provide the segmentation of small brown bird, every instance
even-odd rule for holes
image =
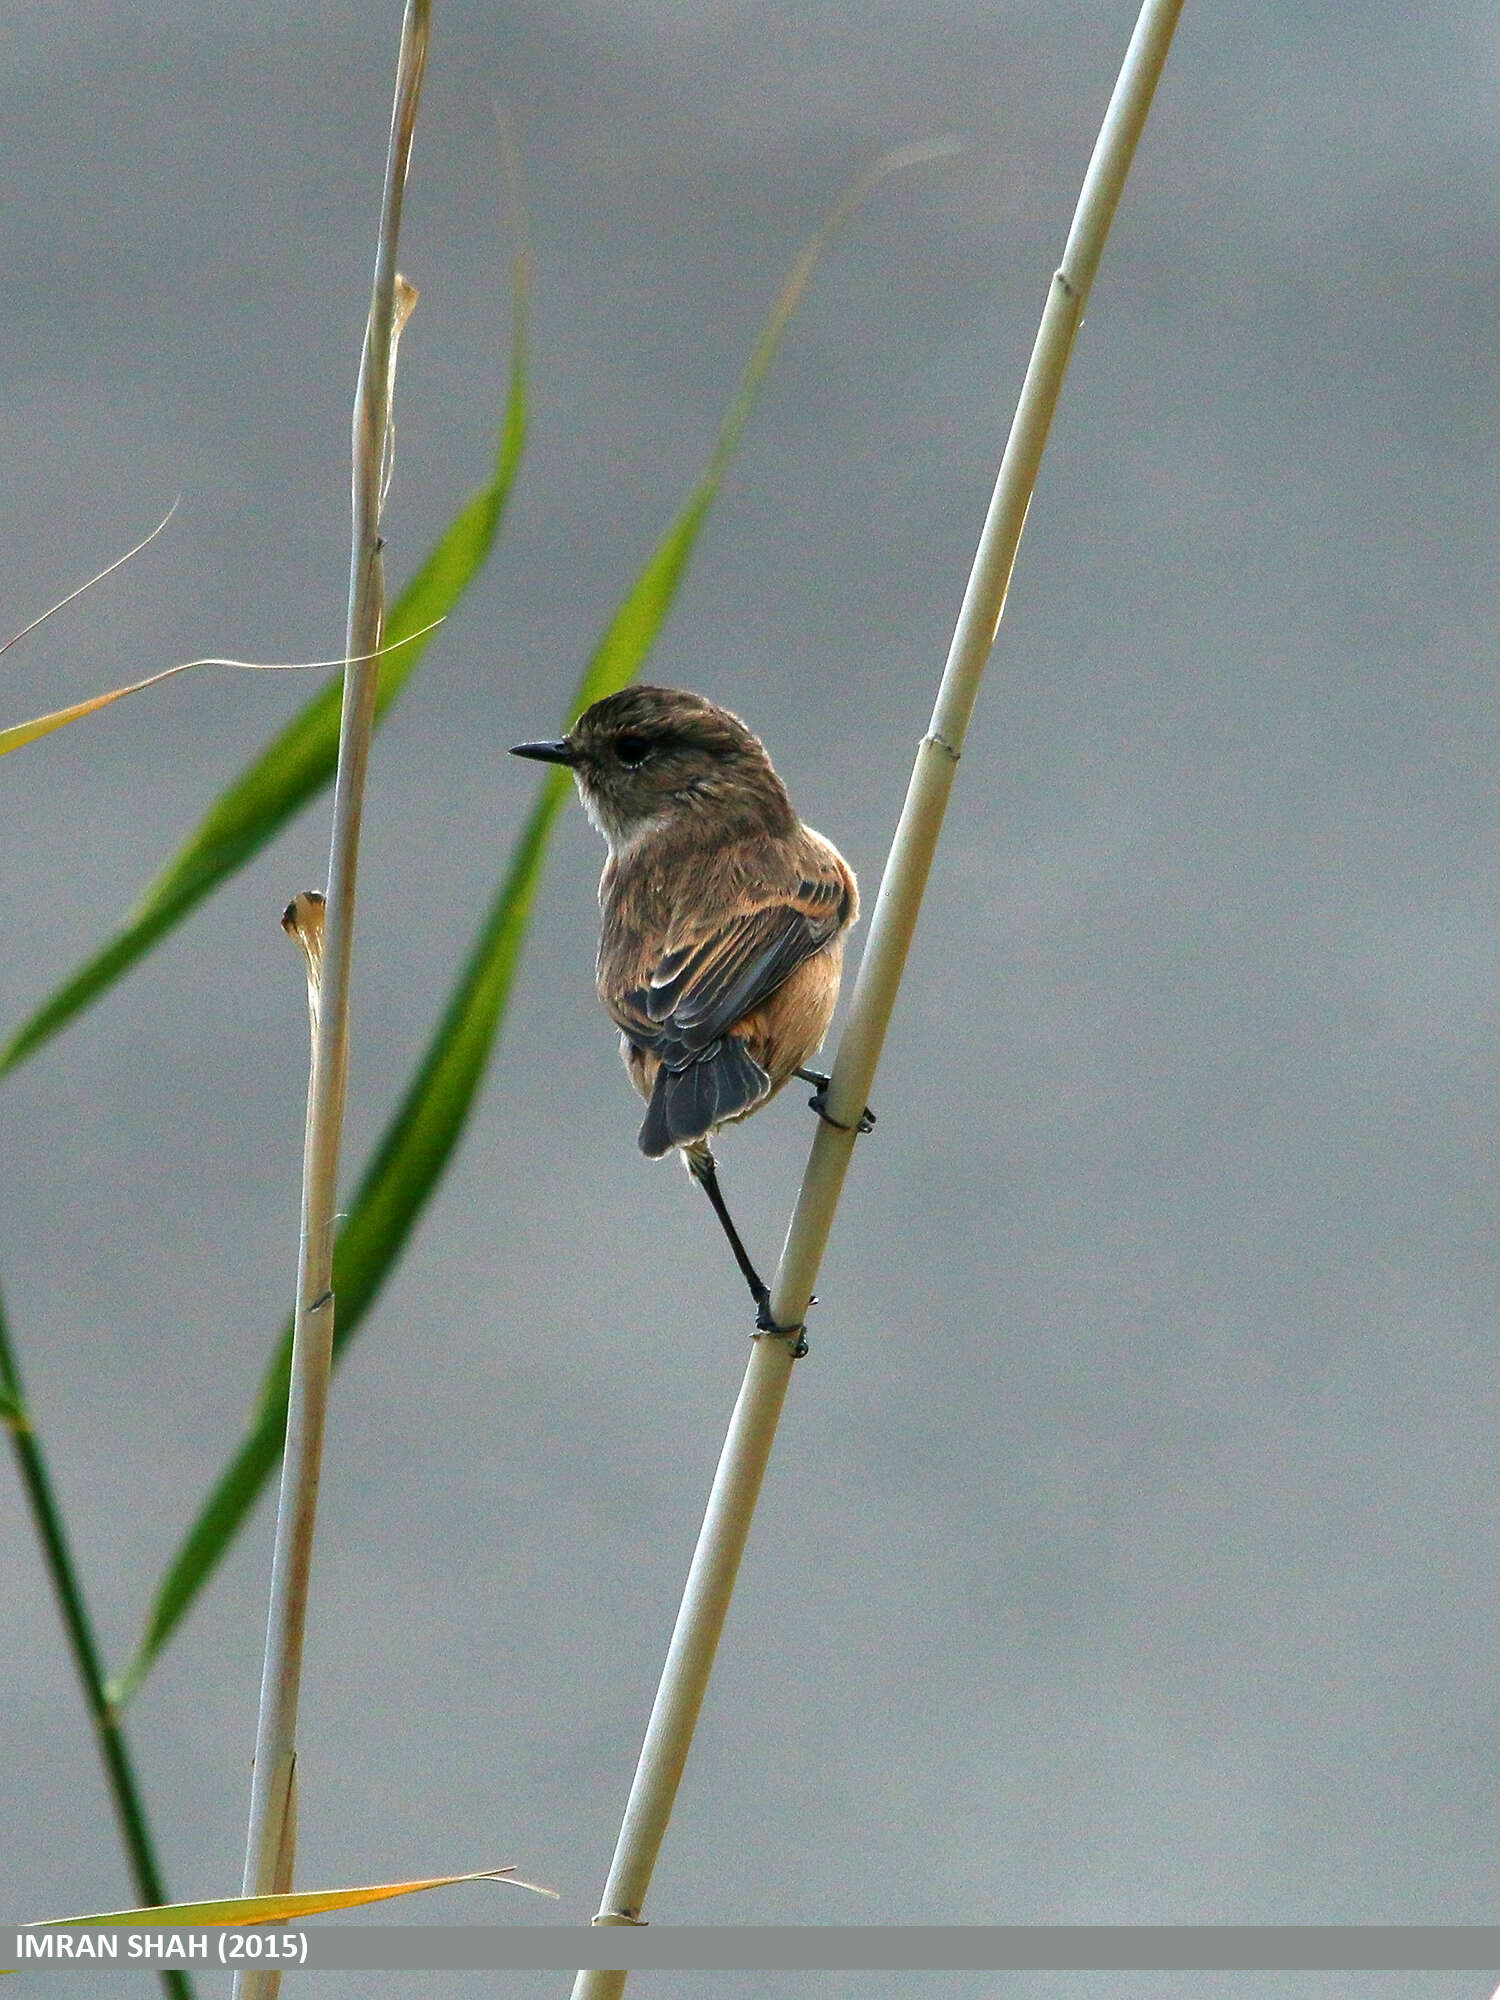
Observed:
[[[845,935],[859,913],[855,874],[828,840],[800,822],[761,742],[736,716],[692,692],[635,685],[592,705],[561,740],[518,744],[512,754],[571,767],[586,810],[610,849],[598,891],[603,917],[596,973],[600,1000],[621,1030],[624,1065],[647,1107],[638,1145],[652,1159],[677,1149],[713,1206],[757,1305],[757,1325],[772,1332],[770,1298],[723,1204],[710,1138],[722,1126],[749,1116],[795,1075],[818,1086],[811,1104],[822,1116],[827,1077],[804,1066],[823,1041],[837,1001]]]

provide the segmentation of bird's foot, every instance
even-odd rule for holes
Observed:
[[[867,1105],[854,1128],[832,1118],[827,1109],[827,1092],[831,1079],[824,1073],[806,1069],[798,1069],[793,1073],[802,1080],[816,1085],[815,1093],[808,1101],[809,1105],[824,1122],[841,1131],[853,1130],[860,1134],[870,1134],[876,1123],[876,1115]]]
[[[804,1357],[809,1352],[805,1324],[786,1326],[777,1322],[771,1312],[771,1301],[769,1289],[762,1285],[756,1295],[757,1309],[755,1323],[758,1332],[777,1336],[796,1341],[791,1351],[793,1360]],[[814,1298],[809,1300],[809,1305],[816,1303]]]

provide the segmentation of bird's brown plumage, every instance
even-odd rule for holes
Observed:
[[[571,765],[586,807],[611,849],[600,883],[602,926],[596,978],[601,1001],[622,1031],[622,1050],[631,1079],[649,1105],[640,1147],[654,1158],[676,1147],[702,1152],[713,1129],[745,1116],[774,1094],[820,1047],[837,1002],[845,934],[859,912],[855,875],[829,841],[800,822],[758,738],[733,714],[687,691],[635,686],[593,705],[560,743],[520,748]]]
[[[652,1107],[641,1133],[641,1148],[652,1156],[699,1139],[765,1103],[821,1047],[838,998],[845,932],[858,911],[853,872],[824,837],[800,825],[782,836],[705,842],[692,822],[647,834],[627,860],[644,893],[613,893],[619,863],[608,862],[600,892],[604,915],[598,966],[600,998],[622,1031],[625,1062],[635,1086]],[[670,1078],[657,1092],[663,1064]]]

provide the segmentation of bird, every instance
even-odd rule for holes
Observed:
[[[517,743],[511,754],[570,768],[586,812],[609,850],[599,885],[601,928],[596,969],[597,995],[621,1033],[621,1058],[646,1108],[637,1143],[652,1160],[676,1150],[713,1207],[756,1305],[756,1327],[768,1333],[801,1334],[772,1319],[770,1295],[732,1222],[720,1187],[712,1137],[762,1107],[794,1076],[817,1086],[810,1103],[825,1119],[828,1077],[806,1066],[825,1036],[837,1003],[846,935],[860,913],[855,873],[831,841],[800,821],[760,739],[737,715],[692,691],[637,684],[594,702],[561,739]],[[866,1110],[857,1129],[870,1130],[874,1116]]]

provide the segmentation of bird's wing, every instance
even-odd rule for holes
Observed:
[[[690,1063],[708,1051],[739,1019],[767,998],[805,961],[835,937],[848,919],[850,900],[847,882],[833,859],[811,854],[800,857],[802,868],[786,885],[724,918],[678,922],[669,933],[645,984],[622,996],[613,1011],[625,1033],[675,1066]]]

